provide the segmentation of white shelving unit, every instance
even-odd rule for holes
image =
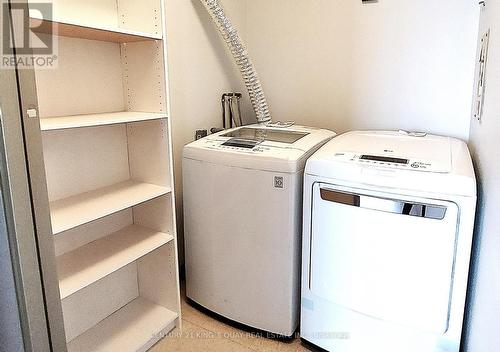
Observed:
[[[125,181],[112,186],[106,187],[54,201],[50,203],[53,234],[58,234],[62,232],[106,216],[166,194],[170,192],[170,187],[160,186],[152,184],[133,181]]]
[[[41,18],[30,12],[30,21],[42,23],[36,30],[43,35],[54,35],[57,41],[58,55],[56,68],[35,70],[47,186],[67,346],[69,351],[145,351],[171,330],[180,324],[180,305],[173,183],[171,130],[169,113],[164,12],[164,0],[53,0],[53,18]],[[55,33],[49,30],[55,25]]]
[[[98,126],[118,124],[162,119],[167,117],[166,114],[128,111],[121,112],[117,112],[94,114],[86,114],[70,116],[51,117],[41,118],[40,121],[40,126],[42,131],[48,131],[55,130]]]
[[[156,341],[155,336],[161,336],[173,328],[176,315],[170,311],[143,298],[139,297],[124,307],[102,321],[94,327],[69,343],[68,350],[77,352],[89,350],[96,351],[145,351],[154,345]],[[140,343],[137,341],[146,341]]]
[[[84,39],[105,41],[121,43],[151,40],[160,40],[162,39],[160,35],[136,31],[119,28],[106,27],[102,26],[95,26],[87,24],[73,23],[62,20],[48,20],[40,18],[35,15],[30,15],[30,25],[34,28],[37,33],[53,33],[53,28],[56,28],[57,35],[61,36]]]
[[[58,269],[61,299],[65,298],[135,261],[172,240],[173,236],[161,232],[157,232],[137,225],[131,225],[117,232],[58,257],[57,265]]]

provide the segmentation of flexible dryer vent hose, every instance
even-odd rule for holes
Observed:
[[[266,123],[271,121],[269,109],[259,78],[246,49],[237,31],[225,14],[219,0],[200,0],[204,5],[212,18],[229,48],[240,70],[250,97],[251,102],[259,123]]]

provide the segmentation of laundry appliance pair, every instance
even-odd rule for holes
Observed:
[[[349,352],[379,351],[458,352],[463,318],[476,198],[475,178],[468,150],[464,143],[452,138],[405,132],[350,132],[336,137],[329,131],[297,126],[280,128],[252,125],[218,133],[190,144],[184,148],[183,167],[187,298],[224,317],[251,327],[290,337],[298,326],[300,306],[300,333],[304,340],[328,351]]]

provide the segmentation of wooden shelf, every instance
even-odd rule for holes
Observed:
[[[39,18],[32,13],[30,13],[30,27],[34,32],[41,33],[52,34],[61,36],[85,39],[111,42],[122,43],[155,40],[162,40],[162,36],[157,34],[147,33],[120,28],[102,27],[97,27],[89,26],[85,24],[53,19],[52,20]]]
[[[142,297],[139,297],[134,300],[102,321],[91,329],[69,342],[68,347],[69,352],[95,351],[104,352],[129,351],[146,351],[152,346],[174,327],[175,320],[178,316],[177,313],[171,311],[163,307],[153,303]]]
[[[126,181],[111,186],[88,192],[51,202],[50,207],[51,218],[53,234],[57,234],[70,229],[125,209],[171,192],[171,188],[152,184],[133,181]]]
[[[62,300],[63,299],[84,288],[138,259],[172,240],[174,236],[136,225],[131,225],[117,232],[81,247],[71,252],[62,255],[57,258],[57,264],[59,279],[59,287]]]
[[[95,114],[52,117],[40,118],[40,127],[42,131],[47,131],[65,129],[99,126],[110,125],[115,124],[136,122],[166,118],[166,114],[141,112],[134,112],[129,111],[125,112],[118,112]]]

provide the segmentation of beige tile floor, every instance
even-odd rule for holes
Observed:
[[[295,339],[289,342],[285,342],[264,338],[238,329],[217,320],[203,313],[190,305],[183,298],[182,305],[182,329],[176,329],[152,348],[151,352],[196,352],[200,351],[215,352],[225,352],[229,351],[240,352],[268,352],[272,351],[285,352],[292,352],[311,351],[302,345],[299,339]]]

